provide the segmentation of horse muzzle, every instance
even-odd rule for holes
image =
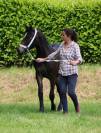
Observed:
[[[27,48],[21,47],[21,46],[17,48],[17,52],[20,54],[22,54],[26,52],[27,50]]]

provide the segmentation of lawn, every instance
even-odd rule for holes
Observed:
[[[74,110],[74,107],[72,103],[70,98],[68,96],[69,106],[69,111],[68,115],[64,115],[62,114],[64,113],[55,111],[56,112],[51,112],[50,109],[49,92],[49,83],[46,78],[45,80],[44,78],[44,98],[45,112],[40,114],[39,110],[39,106],[37,92],[37,84],[36,84],[34,68],[19,68],[15,67],[9,68],[0,68],[0,133],[33,133],[67,133],[65,132],[72,133],[86,133],[84,132],[91,133],[100,133],[101,131],[101,77],[101,66],[99,65],[81,65],[79,68],[79,78],[77,86],[77,92],[79,99],[81,108],[81,112],[80,115],[76,114]],[[58,95],[56,89],[55,90],[55,95],[56,93],[55,102],[57,106],[58,104]]]

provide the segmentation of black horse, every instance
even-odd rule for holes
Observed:
[[[33,61],[36,72],[36,78],[38,86],[38,93],[40,105],[40,111],[42,112],[44,111],[43,94],[43,85],[42,81],[44,77],[49,79],[50,83],[50,92],[49,97],[51,101],[51,110],[56,110],[56,107],[54,103],[54,97],[55,97],[54,93],[54,89],[55,85],[57,86],[57,90],[59,93],[58,89],[59,91],[58,80],[58,75],[59,63],[57,62],[51,61],[53,62],[49,62],[37,63],[34,59]],[[30,50],[31,49],[36,48],[37,53],[36,58],[46,57],[50,54],[55,51],[54,47],[50,47],[47,40],[43,34],[40,30],[34,29],[31,27],[27,27],[25,36],[21,43],[20,47],[18,48],[18,52],[21,53],[23,53]],[[62,108],[61,101],[58,106],[58,110],[60,110]]]

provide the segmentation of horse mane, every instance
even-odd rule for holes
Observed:
[[[43,33],[43,31],[42,33],[40,29],[38,29],[38,32],[39,40],[42,42],[40,43],[44,43],[45,47],[46,47],[51,51],[56,51],[59,47],[59,43],[57,44],[49,44],[47,40],[47,39]]]
[[[42,31],[38,29],[38,32],[37,41],[42,44],[39,45],[43,48],[40,49],[44,49],[47,55],[48,55],[53,52],[58,48],[56,44],[52,44],[52,45],[48,43],[48,41],[43,32],[40,32]]]
[[[48,45],[46,46],[50,45],[49,44],[45,36],[42,31],[38,29],[38,36],[41,42],[43,42]]]

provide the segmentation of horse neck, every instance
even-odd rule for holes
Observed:
[[[48,46],[44,46],[47,44],[44,45],[43,43],[41,44],[40,44],[36,47],[37,53],[37,57],[46,57],[50,54],[50,50]]]
[[[48,42],[44,36],[40,37],[39,37],[36,44],[37,56],[38,57],[47,57],[51,52],[51,50],[48,45]]]

